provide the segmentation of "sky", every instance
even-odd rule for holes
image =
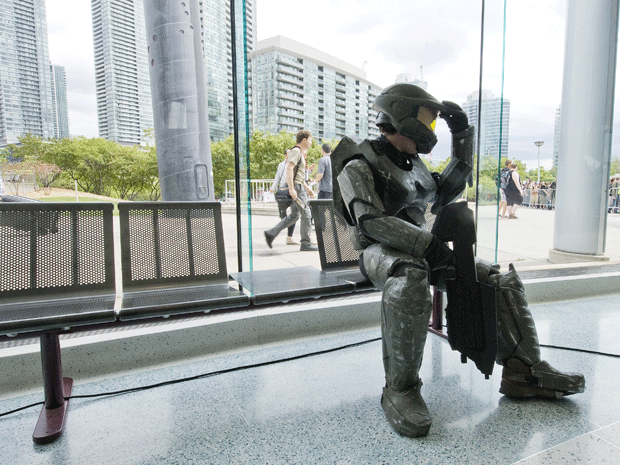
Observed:
[[[368,80],[382,88],[392,84],[398,74],[407,73],[428,81],[428,90],[440,100],[449,100],[462,104],[467,96],[478,89],[480,72],[481,5],[473,0],[358,1],[348,0],[315,0],[309,1],[257,0],[258,40],[282,35],[319,49],[366,71]],[[511,157],[523,160],[529,169],[537,167],[538,150],[533,141],[544,140],[540,151],[541,166],[551,168],[555,114],[561,102],[566,0],[508,0],[506,14],[505,66],[502,68],[504,0],[486,0],[482,87],[501,95],[510,100],[511,106],[509,149]],[[97,124],[90,0],[46,0],[50,57],[51,63],[66,67],[70,130],[72,135],[97,136]],[[440,142],[434,152],[440,160],[450,151],[447,126],[438,123],[437,132]]]

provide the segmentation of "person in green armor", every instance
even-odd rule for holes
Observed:
[[[334,207],[347,221],[354,246],[361,251],[360,266],[362,271],[382,293],[381,318],[383,357],[386,382],[380,402],[388,420],[399,434],[410,437],[426,436],[431,426],[431,417],[421,394],[422,381],[419,376],[432,304],[429,286],[430,273],[434,270],[448,270],[455,264],[453,251],[426,228],[425,214],[431,205],[433,212],[457,199],[471,179],[474,131],[462,109],[455,103],[438,100],[421,88],[411,84],[395,84],[385,89],[374,101],[381,136],[375,140],[343,139],[332,154]],[[542,360],[535,325],[528,307],[523,285],[512,265],[507,273],[500,273],[497,265],[476,260],[477,280],[497,288],[497,363],[503,366],[500,392],[507,396],[520,398],[535,397],[555,398],[585,391],[585,380],[581,374],[560,372]],[[452,134],[452,158],[443,173],[430,173],[418,155],[431,152],[437,140],[434,130],[437,117],[445,120]]]

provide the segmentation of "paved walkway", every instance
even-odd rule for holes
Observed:
[[[553,248],[553,236],[555,211],[533,209],[522,207],[517,212],[518,219],[495,219],[496,208],[492,206],[479,208],[478,245],[477,256],[487,260],[499,262],[504,270],[512,262],[518,270],[546,268],[586,266],[579,264],[555,265],[548,262],[549,250]],[[252,237],[253,269],[270,269],[312,265],[320,269],[320,261],[317,252],[300,252],[298,246],[285,246],[286,235],[284,231],[273,241],[273,249],[269,249],[264,241],[263,231],[272,227],[278,220],[276,208],[268,206],[264,208],[259,204],[253,207],[251,227]],[[606,250],[605,255],[610,259],[606,262],[588,262],[588,266],[620,263],[620,214],[608,214]],[[236,225],[234,208],[224,207],[223,215],[229,271],[237,271],[236,239]],[[299,223],[293,236],[295,240],[299,241]],[[497,255],[494,247],[496,235],[498,240]],[[249,269],[247,259],[244,263],[244,270]],[[244,243],[248,241],[247,234],[244,234]],[[248,249],[247,243],[244,247]]]
[[[620,214],[608,214],[605,256],[610,259],[606,262],[591,262],[584,264],[553,265],[548,261],[549,250],[553,248],[553,240],[555,211],[544,210],[521,207],[517,212],[518,220],[501,219],[496,220],[496,206],[479,207],[478,241],[477,256],[490,261],[498,261],[505,270],[510,262],[520,271],[537,269],[616,264],[620,264]],[[276,204],[257,203],[253,206],[251,223],[245,215],[243,221],[243,246],[245,254],[243,269],[247,271],[250,267],[249,254],[250,248],[252,253],[252,268],[256,270],[284,268],[295,266],[313,266],[320,269],[320,260],[317,252],[300,252],[298,246],[285,246],[286,235],[283,231],[273,243],[273,249],[268,248],[264,239],[263,231],[272,227],[278,221]],[[234,205],[223,205],[223,216],[228,270],[233,272],[238,270],[236,221]],[[75,196],[75,191],[54,188],[50,196]],[[117,200],[91,194],[79,193],[80,197],[90,197],[105,201]],[[30,197],[45,197],[42,191],[36,192],[31,191],[23,194]],[[295,240],[299,242],[299,222],[294,235]],[[251,224],[251,248],[247,232]],[[496,236],[498,245],[496,253],[495,246]],[[473,203],[470,208],[474,209]]]

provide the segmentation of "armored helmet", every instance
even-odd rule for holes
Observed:
[[[376,125],[391,124],[399,133],[415,142],[419,153],[424,154],[430,153],[437,142],[437,138],[434,132],[434,122],[438,112],[443,111],[449,112],[448,108],[425,90],[415,85],[406,83],[398,83],[384,89],[374,102],[374,109],[378,112]],[[421,107],[427,109],[420,112]]]

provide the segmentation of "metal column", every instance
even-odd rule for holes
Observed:
[[[618,24],[618,0],[569,0],[567,9],[566,36],[561,115],[556,204],[553,248],[550,252],[550,262],[584,261],[604,258],[611,145]]]
[[[163,201],[214,200],[212,164],[211,160],[205,73],[201,40],[200,13],[196,1],[183,2],[164,0],[144,0],[151,88],[160,183]]]

